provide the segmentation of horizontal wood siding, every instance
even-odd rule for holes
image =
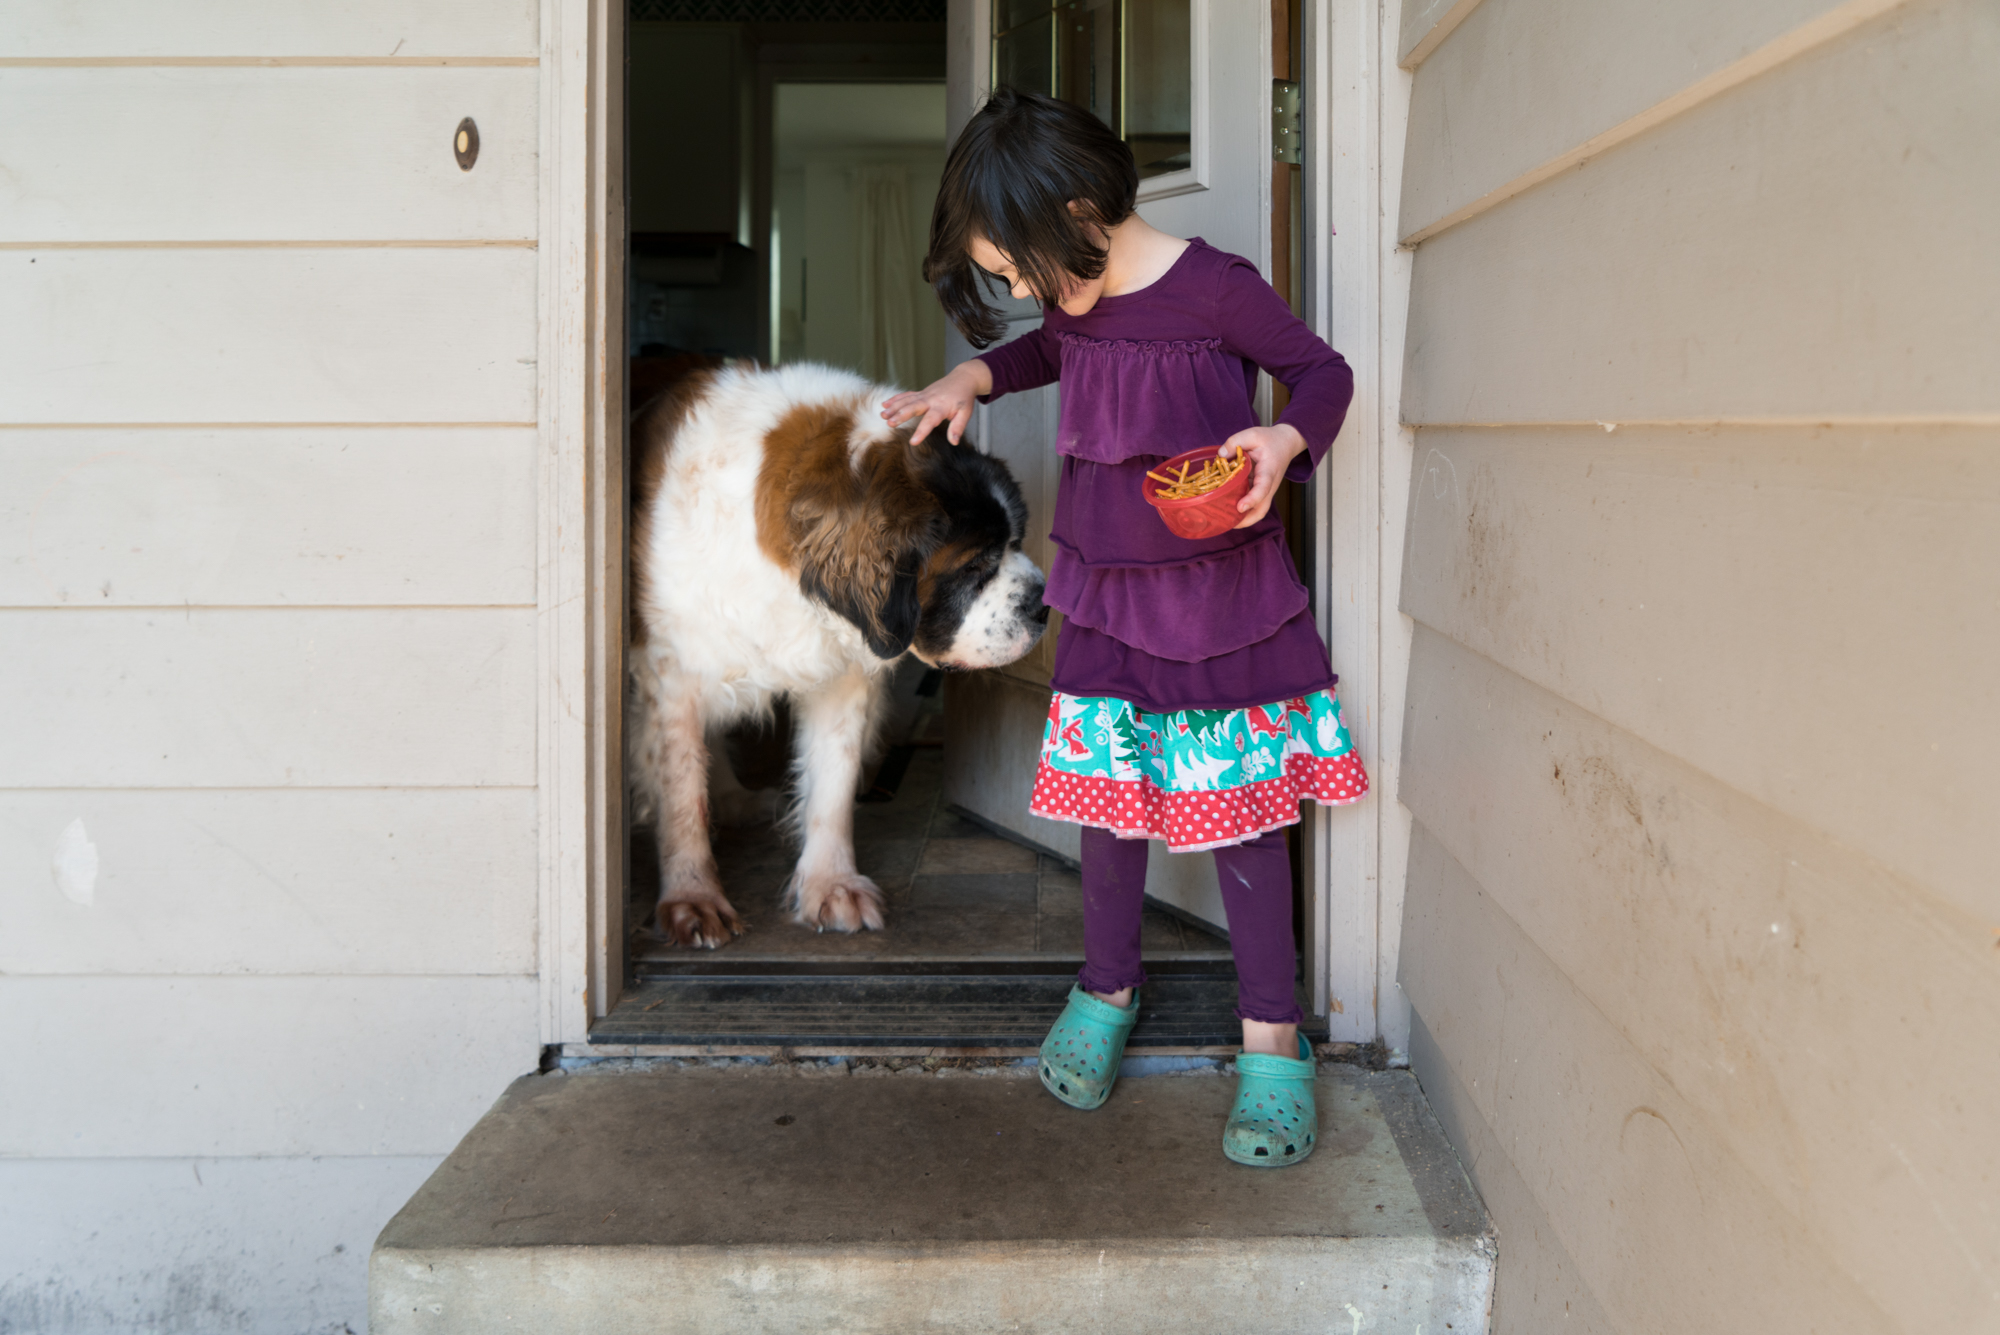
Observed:
[[[532,245],[536,231],[538,77],[535,68],[32,67],[0,73],[0,125],[64,127],[62,134],[11,135],[0,185],[0,244],[35,243],[57,238],[69,245],[172,241],[488,241]],[[453,152],[454,134],[465,116],[476,120],[481,158],[473,171],[460,170]]]
[[[1706,428],[1439,430],[1422,432],[1405,558],[1402,609],[1436,630],[1782,812],[1832,832],[1982,921],[2000,922],[2000,826],[1993,813],[2000,764],[2000,620],[1966,610],[2000,607],[2000,470],[1994,469],[1995,428]]]
[[[0,974],[530,974],[535,968],[536,792],[521,788],[14,790],[0,798],[0,905]],[[52,849],[77,820],[99,859],[91,905],[66,898],[51,872]]]
[[[440,429],[296,427],[183,430],[31,429],[0,431],[0,608],[250,606],[532,606],[535,600],[536,432],[531,428]]]
[[[1900,1330],[1820,1248],[1806,1223],[1782,1208],[1679,1094],[1604,1018],[1419,824],[1414,827],[1405,929],[1423,940],[1414,952],[1406,936],[1401,975],[1419,1014],[1471,1106],[1544,1206],[1558,1246],[1571,1257],[1617,1331],[1737,1331],[1773,1335],[1882,1335]],[[1564,1325],[1529,1326],[1525,1312],[1498,1309],[1498,1330],[1562,1331]],[[1516,1229],[1502,1223],[1502,1265]],[[1478,959],[1477,970],[1452,968],[1453,961]]]
[[[1980,1272],[2000,1265],[2000,1234],[1982,1220],[1984,1200],[1925,1201],[1930,1184],[1953,1180],[2000,1181],[2000,1150],[1986,1133],[2000,1098],[2000,1064],[1960,1057],[2000,1030],[2000,974],[1989,917],[1962,914],[1812,826],[1790,819],[1434,632],[1419,628],[1413,652],[1401,798],[1440,847],[1477,876],[1482,894],[1681,1097],[1715,1137],[1888,1311],[1899,1284],[1917,1281],[1925,1297],[1899,1299],[1902,1310],[1970,1316],[1985,1299]],[[1854,1058],[1864,1052],[1894,1052],[1897,1067],[1924,1071],[1923,1136],[1909,1132],[1911,1087]]]
[[[19,1331],[183,1331],[336,1332],[361,1329],[355,1314],[366,1312],[366,1257],[383,1221],[398,1210],[440,1161],[434,1156],[356,1158],[94,1159],[0,1161],[0,1194],[14,1216],[35,1222],[9,1236],[9,1260],[32,1281],[0,1282],[0,1318]]]
[[[536,983],[525,977],[301,977],[284,978],[12,977],[0,979],[0,1027],[37,1058],[38,1078],[0,1084],[0,1157],[104,1157],[433,1155],[447,1153],[511,1079],[534,1067]]]
[[[521,248],[400,248],[34,249],[0,250],[0,372],[0,409],[13,424],[92,423],[183,425],[203,423],[535,423],[535,254]]]
[[[1410,68],[1420,64],[1448,38],[1480,4],[1482,0],[1409,0],[1401,6],[1397,49],[1399,62]]]
[[[24,649],[0,657],[0,695],[34,721],[0,749],[0,788],[472,786],[534,784],[534,615],[531,609],[55,609],[0,612],[0,640]]]
[[[2000,120],[2000,8],[1973,0],[1909,4],[1427,243],[1419,251],[1411,299],[1403,416],[1412,425],[1670,420],[1899,418],[1967,414],[1997,423],[1992,352],[2000,337],[2000,180],[1987,127]]]
[[[61,0],[55,3],[9,5],[0,10],[0,57],[19,60],[127,60],[262,58],[313,58],[355,61],[503,58],[534,61],[539,49],[539,0],[345,0],[337,4],[286,4],[263,0],[180,0],[169,7],[152,0]]]
[[[35,1075],[0,1082],[0,1199],[36,1222],[0,1250],[0,1328],[341,1330],[365,1322],[366,1258],[375,1232],[509,1081],[538,1063],[543,802],[536,787],[543,658],[541,592],[542,0],[272,4],[262,0],[66,0],[0,6],[0,693],[0,1028]],[[477,165],[460,170],[452,137],[466,116],[482,133]]]
[[[1398,235],[1409,236],[1657,105],[1810,21],[1847,6],[1840,0],[1675,0],[1604,0],[1584,6],[1568,0],[1483,0],[1439,49],[1413,88],[1409,126],[1411,151],[1403,178]],[[1451,11],[1446,0],[1406,0],[1406,32],[1413,14]]]
[[[1399,602],[1415,624],[1397,795],[1415,820],[1398,976],[1416,1011],[1411,1058],[1501,1227],[1496,1335],[1553,1330],[1959,1331],[2000,1326],[2000,1157],[1989,1133],[2000,1093],[1995,796],[2000,790],[2000,624],[2000,314],[2000,178],[1986,125],[2000,115],[2000,10],[1980,0],[1658,5],[1485,0],[1416,67],[1400,233],[1417,237],[1402,410],[1416,434]]]
[[[1493,1311],[1499,1329],[1584,1335],[1615,1335],[1619,1328],[1584,1281],[1575,1258],[1570,1255],[1537,1189],[1514,1163],[1418,1013],[1413,1013],[1409,1052],[1413,1067],[1423,1072],[1422,1087],[1428,1104],[1458,1155],[1474,1177],[1490,1217],[1507,1222],[1504,1264],[1496,1269]]]

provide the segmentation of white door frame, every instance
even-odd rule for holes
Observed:
[[[625,846],[622,743],[625,500],[624,167],[623,136],[624,0],[541,0],[538,415],[540,439],[538,577],[539,664],[537,773],[540,862],[539,965],[543,1043],[585,1042],[591,1021],[614,1006],[623,977]]]
[[[1303,48],[1306,99],[1304,282],[1308,322],[1347,358],[1355,374],[1355,394],[1345,426],[1314,481],[1312,560],[1318,619],[1338,670],[1346,719],[1373,781],[1371,798],[1352,808],[1314,810],[1310,860],[1314,865],[1313,933],[1320,948],[1314,1000],[1328,1010],[1332,1038],[1360,1042],[1380,1037],[1394,1053],[1407,1050],[1410,1012],[1395,981],[1409,832],[1408,815],[1396,799],[1410,630],[1397,608],[1411,445],[1398,415],[1409,264],[1393,238],[1410,77],[1395,62],[1402,0],[1306,0]]]
[[[623,0],[541,0],[540,447],[539,566],[540,680],[538,752],[542,1038],[545,1043],[584,1042],[591,1022],[614,1006],[623,977],[624,812],[622,742],[625,479]],[[1407,1045],[1408,1009],[1394,983],[1409,819],[1395,799],[1409,630],[1396,608],[1411,445],[1397,418],[1409,257],[1394,246],[1394,218],[1409,78],[1394,62],[1401,0],[1306,0],[1304,45],[1307,120],[1303,249],[1307,321],[1353,365],[1357,387],[1346,425],[1313,483],[1311,551],[1318,621],[1340,673],[1348,722],[1374,780],[1373,798],[1353,808],[1313,810],[1307,859],[1312,910],[1306,946],[1315,1011],[1328,1013],[1333,1039]],[[948,61],[983,90],[987,80],[988,0],[971,0],[971,21],[951,24]],[[1269,7],[1258,0],[1195,0],[1244,7],[1246,20],[1269,24]]]

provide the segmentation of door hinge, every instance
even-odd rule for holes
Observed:
[[[1303,132],[1303,102],[1301,84],[1296,81],[1273,79],[1272,84],[1272,158],[1275,163],[1302,164]]]

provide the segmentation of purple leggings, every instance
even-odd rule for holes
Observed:
[[[1284,832],[1277,829],[1252,841],[1214,851],[1239,981],[1238,1018],[1270,1023],[1299,1023],[1305,1018],[1296,1001],[1291,867]],[[1105,829],[1087,826],[1082,829],[1082,882],[1086,962],[1078,978],[1085,991],[1108,994],[1145,982],[1139,942],[1149,840],[1120,839]]]

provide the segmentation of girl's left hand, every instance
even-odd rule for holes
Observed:
[[[1234,527],[1239,529],[1249,527],[1263,518],[1270,509],[1276,490],[1292,460],[1307,448],[1302,434],[1288,424],[1281,423],[1271,427],[1254,427],[1236,433],[1225,442],[1221,452],[1225,458],[1240,453],[1247,456],[1254,471],[1249,490],[1237,505],[1242,518]]]

